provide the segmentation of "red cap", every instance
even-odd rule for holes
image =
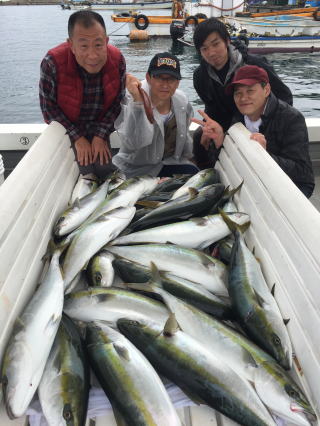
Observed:
[[[231,95],[233,92],[235,84],[239,84],[247,86],[251,86],[255,84],[264,82],[265,83],[269,83],[269,78],[267,73],[264,69],[254,65],[247,65],[238,69],[235,74],[231,83],[226,87],[225,91],[227,95]]]

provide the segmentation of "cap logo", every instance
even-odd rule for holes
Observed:
[[[169,66],[175,68],[177,67],[177,64],[175,60],[171,58],[158,58],[157,66],[159,67],[163,65]]]

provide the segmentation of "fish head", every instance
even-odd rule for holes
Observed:
[[[121,333],[125,335],[129,340],[138,344],[145,342],[150,339],[155,338],[161,334],[163,330],[163,326],[161,326],[143,319],[137,320],[130,320],[126,318],[120,318],[117,322],[117,326]]]
[[[281,316],[271,308],[271,306],[265,303],[263,307],[266,314],[270,328],[269,327],[270,335],[270,340],[271,352],[280,365],[286,370],[290,370],[292,366],[292,347],[290,338],[286,327]]]
[[[25,372],[21,372],[20,369],[16,369],[12,368],[14,363],[9,367],[6,373],[1,377],[5,406],[8,417],[12,420],[24,416],[30,402],[35,392],[37,387],[32,379],[32,374],[30,361],[26,364],[24,364],[25,368]]]
[[[62,411],[62,418],[63,416],[65,426],[80,426],[84,424],[86,417],[86,407],[84,407],[84,401],[78,398],[77,397],[78,390],[74,388],[73,396],[70,395],[69,400],[64,403]],[[60,421],[62,420],[60,416]]]
[[[315,414],[309,402],[297,384],[293,380],[279,365],[272,361],[258,365],[254,373],[253,380],[255,389],[260,398],[272,413],[291,423],[301,426],[309,426],[310,423],[306,415],[307,414],[314,416]]]
[[[60,216],[54,226],[53,231],[54,235],[58,236],[62,236],[63,235],[63,231],[66,226],[66,214],[64,214]]]

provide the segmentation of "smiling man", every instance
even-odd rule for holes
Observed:
[[[193,79],[194,87],[205,106],[205,111],[208,116],[216,121],[222,126],[225,131],[229,128],[232,118],[236,108],[233,97],[225,93],[225,88],[231,81],[235,73],[241,66],[248,65],[255,65],[263,68],[267,71],[271,87],[274,94],[280,99],[292,105],[292,95],[290,90],[281,80],[270,63],[263,57],[259,55],[248,54],[247,49],[241,49],[241,53],[231,42],[230,36],[226,27],[223,22],[215,18],[210,18],[197,25],[194,32],[194,43],[197,50],[201,57],[200,65],[194,72]],[[206,168],[211,161],[211,151],[209,141],[203,137],[201,129],[194,134],[194,154],[197,165],[201,168]]]
[[[127,74],[127,95],[122,107],[122,111],[115,124],[121,143],[119,152],[113,159],[114,164],[125,173],[127,177],[131,177],[146,174],[150,174],[154,176],[169,176],[180,173],[188,173],[193,174],[197,172],[198,168],[188,160],[192,157],[192,140],[188,129],[193,110],[184,93],[178,88],[181,77],[178,57],[166,52],[155,55],[152,59],[146,74],[146,79],[141,82],[133,75]],[[146,92],[150,99],[154,122],[150,122],[145,111],[141,94],[140,87]]]
[[[309,152],[309,144],[307,128],[304,117],[298,110],[279,99],[272,93],[268,74],[264,69],[253,65],[247,65],[238,69],[232,81],[226,88],[226,94],[233,97],[237,110],[234,115],[231,123],[242,122],[251,133],[251,139],[262,146],[272,157],[308,199],[312,194],[314,187],[314,177]],[[224,130],[220,124],[212,119],[203,111],[199,111],[205,121],[195,119],[191,120],[201,125],[204,137],[212,143],[215,155],[215,160],[217,159],[224,139]]]
[[[39,87],[40,104],[44,119],[48,124],[52,121],[57,121],[65,127],[70,138],[81,174],[95,173],[99,178],[105,178],[114,168],[111,161],[111,156],[109,136],[114,130],[114,122],[121,110],[121,101],[125,93],[125,80],[126,70],[125,61],[120,51],[108,43],[109,39],[107,35],[104,20],[99,14],[92,11],[85,10],[73,13],[69,18],[68,27],[68,40],[49,51],[41,63],[41,74]]]

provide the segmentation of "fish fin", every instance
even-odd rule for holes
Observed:
[[[238,192],[241,188],[244,182],[244,180],[242,180],[242,182],[235,188],[229,191],[228,192],[229,198],[233,197],[234,194]]]
[[[196,188],[190,187],[188,188],[189,196],[190,196],[189,200],[193,200],[197,196],[199,192]]]
[[[195,223],[195,225],[200,226],[206,226],[207,222],[207,220],[201,217],[192,217],[194,218],[190,218],[189,221]]]
[[[42,257],[41,260],[44,262],[51,259],[52,256],[57,247],[57,245],[51,237],[47,245],[46,251]]]
[[[256,298],[256,302],[257,301],[259,306],[262,308],[264,308],[265,302],[264,298],[253,288],[254,289],[252,289]]]
[[[148,282],[146,283],[124,283],[126,284],[124,285],[130,289],[146,292],[151,293],[157,293],[155,284],[153,287],[152,283]]]
[[[291,318],[286,318],[288,319],[283,319],[284,324],[287,325],[289,323],[290,319]]]
[[[77,207],[79,210],[81,206],[80,205],[80,199],[77,197],[74,202],[73,205],[73,207]]]
[[[238,231],[243,234],[248,228],[250,225],[250,220],[246,223],[242,225],[239,225],[235,222],[230,219],[229,215],[222,210],[223,209],[218,209],[218,211],[221,216],[231,232],[235,232]]]
[[[52,325],[54,325],[58,323],[60,323],[62,316],[60,313],[59,315],[53,314],[49,320],[45,327],[45,331],[47,329],[51,329]]]
[[[162,282],[159,270],[154,262],[150,262],[151,278],[150,283],[154,283],[157,287],[161,287],[162,289]]]
[[[273,297],[275,294],[275,283],[274,283],[271,289],[271,293]]]
[[[150,209],[154,209],[158,207],[164,203],[157,201],[144,200],[140,200],[135,203],[137,205],[150,208]]]
[[[113,346],[115,350],[121,358],[125,359],[126,361],[130,361],[130,357],[128,349],[122,345],[118,343],[113,343]]]
[[[167,337],[173,337],[176,332],[180,329],[179,325],[173,312],[171,312],[165,324],[163,331],[163,335]]]

